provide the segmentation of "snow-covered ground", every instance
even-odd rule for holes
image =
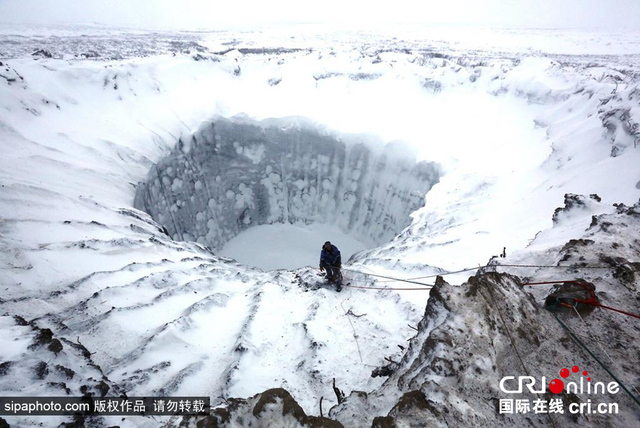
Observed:
[[[340,295],[322,284],[322,279],[312,270],[263,272],[222,257],[261,267],[254,254],[285,259],[287,264],[261,266],[287,268],[316,264],[322,242],[332,240],[346,253],[360,251],[350,269],[404,278],[481,265],[505,247],[525,262],[522,252],[538,232],[552,227],[552,211],[563,203],[565,193],[598,194],[602,199],[588,215],[611,212],[614,201],[632,205],[640,196],[640,104],[640,34],[522,31],[457,32],[406,28],[401,32],[343,32],[317,28],[212,33],[135,31],[106,28],[0,28],[0,302],[0,331],[25,340],[0,348],[0,363],[12,362],[0,377],[0,395],[59,394],[65,371],[33,372],[39,362],[69,364],[85,378],[98,378],[73,343],[83,343],[112,390],[151,396],[159,393],[210,395],[216,405],[231,397],[247,397],[272,387],[286,387],[308,411],[315,411],[320,397],[332,397],[331,379],[336,377],[344,390],[374,391],[383,381],[368,374],[388,358],[398,360],[422,315],[428,292],[347,289]],[[366,222],[351,218],[334,231],[316,223],[289,236],[299,225],[264,225],[227,238],[227,246],[214,255],[203,243],[173,241],[149,215],[134,208],[134,196],[162,162],[214,117],[238,117],[258,123],[271,118],[303,117],[308,124],[353,147],[360,142],[388,147],[397,140],[410,147],[417,161],[436,162],[440,169],[439,181],[424,197],[424,207],[412,213],[394,239],[375,247],[359,243]],[[36,335],[14,315],[67,340],[59,357],[40,347],[27,348]],[[541,252],[574,235],[582,237],[585,219],[571,219],[536,242]],[[403,175],[382,170],[367,183],[407,184]],[[352,285],[371,286],[372,279],[350,273]],[[132,418],[119,424],[155,426],[153,421]],[[238,147],[238,155],[256,161],[256,153]],[[471,273],[449,279],[461,284]],[[395,220],[403,210],[394,210],[388,217]],[[360,174],[348,178],[360,186]],[[38,422],[23,418],[18,425]]]
[[[221,255],[235,259],[242,263],[265,270],[284,269],[295,269],[306,266],[318,267],[320,249],[326,240],[340,244],[341,258],[346,262],[353,254],[366,248],[366,245],[351,237],[335,226],[316,223],[307,226],[303,225],[279,224],[256,226],[245,231],[233,238],[219,251]]]

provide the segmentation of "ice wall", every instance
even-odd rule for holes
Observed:
[[[247,119],[219,119],[204,124],[189,139],[181,139],[172,152],[151,169],[146,182],[138,185],[134,206],[147,212],[177,240],[192,240],[216,249],[243,230],[257,225],[279,223],[320,223],[334,224],[363,242],[378,245],[390,239],[411,223],[410,213],[424,205],[424,196],[439,179],[438,165],[427,162],[416,162],[414,157],[397,145],[375,146],[350,137],[344,141],[305,123],[280,120],[254,122]]]

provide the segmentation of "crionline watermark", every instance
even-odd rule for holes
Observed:
[[[595,396],[599,398],[617,394],[621,388],[617,382],[592,382],[587,371],[583,371],[579,381],[567,381],[566,386],[563,380],[556,378],[549,382],[548,389],[552,394],[560,394],[566,389],[567,394],[573,394],[577,396],[589,396],[586,400],[579,402],[572,402],[565,406],[564,401],[560,398],[545,400],[539,398],[533,400],[508,398],[499,400],[499,413],[503,414],[550,413],[561,413],[567,412],[573,414],[617,414],[619,410],[618,403],[597,401],[592,402],[591,397]],[[506,376],[501,379],[499,386],[502,392],[506,394],[522,394],[528,392],[532,394],[547,394],[547,388],[546,377],[542,376],[539,380],[532,376]],[[580,370],[578,366],[573,366],[571,370],[564,368],[560,370],[560,376],[564,379],[568,378],[571,372],[579,374]]]

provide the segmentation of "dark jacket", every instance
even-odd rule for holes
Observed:
[[[341,257],[339,249],[335,245],[331,245],[331,249],[329,252],[322,248],[320,259],[320,265],[327,264],[333,266],[337,266],[341,264]]]

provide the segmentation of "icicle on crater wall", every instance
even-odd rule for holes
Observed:
[[[136,208],[146,211],[177,240],[195,241],[216,249],[244,230],[257,225],[279,223],[324,223],[336,225],[362,242],[375,246],[386,242],[411,223],[410,213],[424,205],[424,196],[439,179],[439,167],[434,163],[418,161],[395,144],[377,147],[352,140],[344,141],[303,123],[280,120],[256,122],[245,119],[219,119],[206,123],[187,140],[180,140],[172,152],[153,167],[145,182],[138,186],[134,204]]]

